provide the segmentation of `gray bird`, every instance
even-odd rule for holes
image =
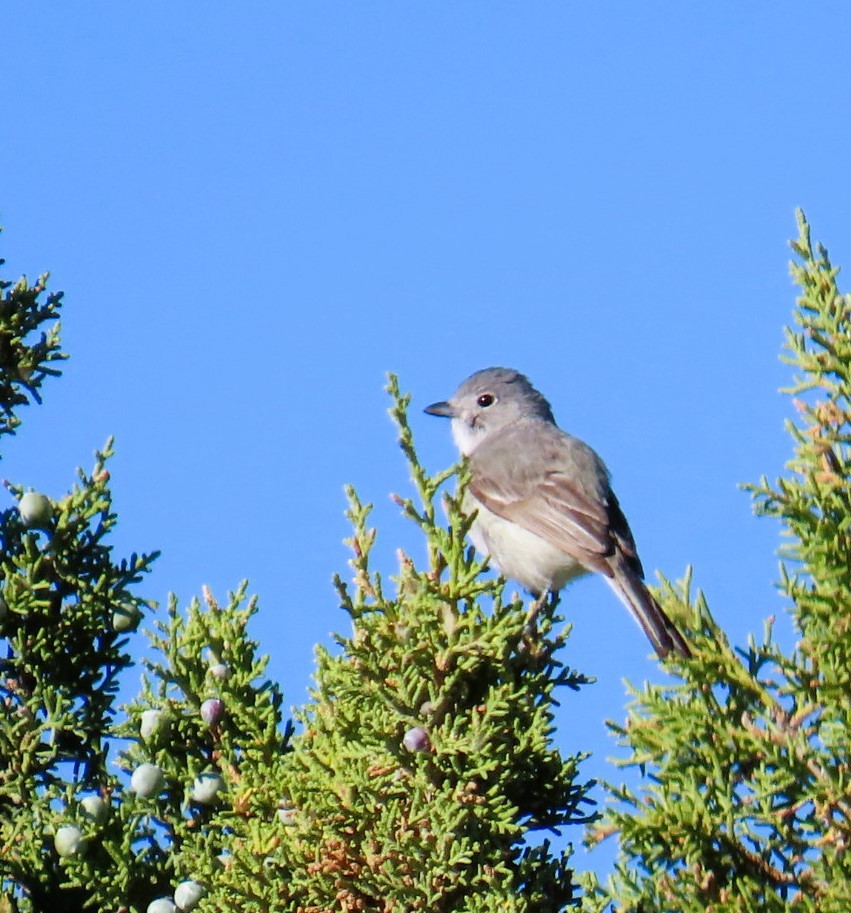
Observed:
[[[462,454],[468,458],[472,477],[463,507],[478,512],[470,535],[476,549],[490,557],[505,577],[514,579],[536,596],[561,590],[570,580],[590,571],[602,574],[643,630],[659,656],[663,658],[672,651],[686,658],[692,654],[685,640],[646,588],[633,536],[611,486],[607,467],[591,447],[557,427],[549,403],[524,375],[512,369],[495,367],[479,371],[463,382],[450,400],[431,404],[424,412],[450,418],[453,437]]]

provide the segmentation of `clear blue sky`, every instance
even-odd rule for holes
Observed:
[[[776,357],[795,297],[786,271],[794,208],[802,205],[838,263],[850,262],[851,23],[847,4],[626,2],[438,2],[69,3],[4,4],[0,16],[4,61],[0,155],[0,217],[6,276],[52,270],[51,286],[66,290],[65,342],[74,359],[4,454],[3,475],[59,497],[109,434],[118,436],[113,486],[122,522],[118,550],[164,549],[145,593],[161,602],[172,589],[186,601],[206,582],[221,595],[247,576],[263,607],[253,629],[291,703],[302,703],[312,670],[312,645],[349,626],[336,604],[330,575],[346,569],[343,484],[351,481],[376,507],[379,565],[391,572],[397,545],[423,550],[387,496],[409,488],[386,412],[385,373],[392,369],[414,396],[413,423],[423,460],[435,470],[455,460],[447,425],[419,412],[476,369],[495,364],[519,367],[549,396],[561,425],[589,441],[606,458],[647,568],[678,578],[690,562],[718,618],[738,644],[784,607],[776,592],[778,528],[755,518],[737,483],[779,473],[790,449],[781,425],[789,407],[775,391],[789,376]],[[587,775],[620,778],[605,759],[616,752],[602,720],[624,718],[624,683],[663,678],[646,642],[601,580],[583,580],[569,590],[563,606],[576,624],[564,659],[600,680],[579,698],[565,695],[558,738],[565,747],[593,749]]]

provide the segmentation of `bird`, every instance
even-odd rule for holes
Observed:
[[[462,382],[450,399],[433,403],[423,410],[431,415],[451,418],[452,439],[469,464],[470,478],[462,508],[475,516],[469,535],[477,551],[489,557],[504,577],[514,579],[537,598],[548,592],[555,594],[576,577],[593,572],[602,575],[646,635],[659,657],[664,659],[672,652],[685,659],[692,655],[687,642],[646,587],[643,570],[630,527],[611,486],[610,473],[600,456],[586,443],[558,427],[549,402],[521,372],[510,368],[493,367],[478,371]]]

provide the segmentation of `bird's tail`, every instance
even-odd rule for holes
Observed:
[[[619,561],[612,569],[614,574],[605,578],[629,611],[646,635],[660,658],[664,658],[672,651],[681,657],[688,658],[692,655],[690,648],[681,634],[650,593],[640,576],[624,561]]]

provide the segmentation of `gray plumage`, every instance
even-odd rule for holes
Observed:
[[[472,473],[464,508],[478,513],[470,535],[478,550],[490,556],[503,575],[514,579],[534,594],[560,590],[569,581],[588,571],[602,574],[646,634],[660,658],[672,651],[686,658],[691,655],[685,640],[646,588],[633,536],[611,486],[607,467],[591,447],[558,428],[548,402],[520,372],[505,368],[489,368],[469,376],[448,401],[431,404],[425,412],[450,418],[454,440],[469,462]]]

